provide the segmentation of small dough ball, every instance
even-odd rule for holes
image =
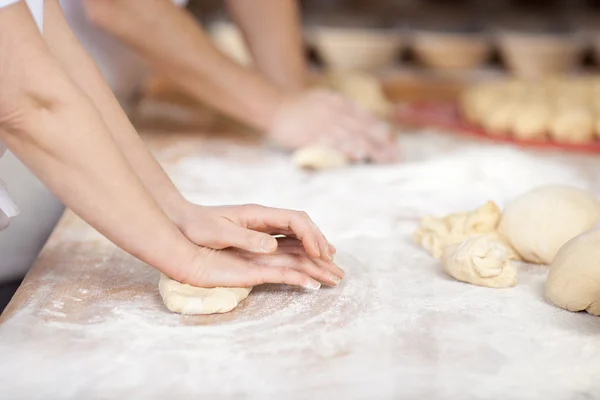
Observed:
[[[457,280],[470,283],[475,285],[493,288],[503,288],[515,286],[517,282],[517,269],[512,261],[508,250],[503,243],[485,235],[478,235],[470,238],[460,243],[451,244],[444,249],[442,259],[443,266],[446,273]]]
[[[329,75],[326,80],[325,85],[334,91],[340,93],[354,102],[354,103],[377,116],[384,118],[389,116],[392,107],[391,104],[384,94],[380,81],[374,76],[369,73],[357,72],[339,72]]]
[[[577,188],[564,185],[547,185],[532,190],[514,199],[508,203],[502,214],[498,229],[499,233],[506,237],[511,245],[525,261],[541,264],[547,264],[551,263],[559,249],[570,239],[591,228],[600,218],[600,203],[586,191]]]
[[[496,108],[483,118],[482,124],[485,129],[490,135],[499,136],[509,135],[511,132],[516,118],[520,112],[520,102],[516,100],[508,100],[499,104],[498,104]]]
[[[240,302],[247,298],[253,287],[245,288],[227,288],[223,287],[209,288],[202,288],[180,283],[170,278],[163,274],[161,274],[159,282],[159,291],[165,305],[170,311],[182,314],[191,315],[225,313],[230,311],[237,307]]]
[[[298,149],[293,155],[292,160],[293,164],[300,168],[320,170],[325,169],[337,168],[345,166],[349,164],[349,160],[342,152],[325,147],[315,146]]]
[[[550,271],[545,287],[545,295],[548,300],[559,307],[567,310],[576,312],[584,310],[594,315],[600,315],[600,228],[579,235],[566,243],[558,252],[550,267]]]
[[[585,107],[575,107],[562,110],[555,116],[551,123],[549,132],[551,137],[557,142],[568,143],[586,143],[593,140],[595,131],[594,118],[593,114],[589,108]]]
[[[525,140],[538,139],[543,137],[548,132],[552,115],[550,107],[542,101],[534,101],[523,105],[515,117],[512,129],[513,136],[518,139]]]

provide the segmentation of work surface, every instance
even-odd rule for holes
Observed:
[[[600,188],[600,159],[534,153],[428,132],[400,136],[404,160],[400,165],[364,166],[312,174],[294,169],[285,154],[263,147],[175,134],[155,144],[156,153],[177,185],[189,199],[202,204],[254,203],[307,210],[338,248],[338,263],[348,272],[340,287],[313,292],[272,285],[256,288],[237,310],[225,315],[186,317],[170,313],[162,304],[157,288],[158,273],[116,248],[68,212],[2,318],[0,329],[0,398],[55,399],[252,399],[585,399],[600,398],[600,318],[559,310],[541,297],[548,267],[522,264],[517,287],[497,290],[460,283],[445,276],[439,263],[415,245],[410,238],[420,216],[466,210],[492,199],[501,204],[529,188],[553,181],[591,188],[597,195]]]

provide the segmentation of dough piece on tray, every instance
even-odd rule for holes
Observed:
[[[515,138],[523,140],[541,139],[546,135],[549,130],[552,117],[551,108],[544,100],[539,99],[530,101],[522,105],[516,115],[513,122],[512,131]]]
[[[480,286],[495,288],[503,288],[515,286],[517,282],[517,269],[512,260],[509,248],[501,242],[488,235],[477,235],[458,243],[451,244],[445,247],[442,256],[442,264],[446,273],[457,280]]]
[[[202,288],[180,283],[172,279],[161,273],[159,284],[159,291],[165,305],[170,311],[182,314],[191,315],[208,314],[225,313],[230,311],[237,307],[240,302],[247,298],[253,288],[227,288],[223,287],[209,288]]]
[[[556,142],[569,143],[587,143],[593,140],[595,131],[594,119],[594,115],[589,107],[572,107],[561,109],[552,120],[549,131],[550,135]]]

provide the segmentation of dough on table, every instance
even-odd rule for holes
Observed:
[[[416,242],[427,251],[435,258],[440,258],[445,247],[451,244],[458,243],[474,236],[485,235],[498,242],[504,243],[509,252],[510,258],[518,259],[517,253],[513,251],[508,243],[497,231],[497,227],[501,217],[500,209],[493,201],[489,201],[476,210],[469,212],[454,213],[444,217],[426,216],[422,218],[418,227],[413,236]]]
[[[595,229],[590,231],[583,233],[567,242],[557,253],[550,267],[550,271],[545,286],[545,295],[548,300],[559,307],[576,312],[584,310],[594,315],[600,316],[600,229]]]
[[[503,243],[487,235],[479,235],[468,238],[464,241],[446,246],[443,251],[442,262],[444,270],[450,276],[458,280],[480,286],[495,288],[503,288],[515,286],[517,282],[517,269],[512,260],[509,248]]]
[[[569,240],[593,227],[600,219],[600,204],[597,199],[587,192],[577,188],[565,185],[547,185],[532,190],[517,197],[507,204],[502,214],[498,228],[499,233],[503,235],[523,259],[532,263],[545,264],[551,263],[559,249]]]
[[[253,288],[227,288],[223,287],[209,288],[202,288],[180,283],[161,273],[159,284],[159,291],[164,303],[169,310],[177,313],[189,315],[227,313],[237,307],[240,302],[247,298]]]
[[[320,170],[321,169],[327,169],[343,167],[349,163],[349,161],[345,154],[339,151],[325,147],[317,146],[308,146],[310,147],[305,147],[298,150],[293,154],[292,159],[293,164],[300,168]]]

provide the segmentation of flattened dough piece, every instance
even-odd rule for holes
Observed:
[[[478,235],[470,238],[460,243],[456,243],[446,246],[443,252],[442,261],[445,273],[458,280],[480,286],[495,288],[503,288],[515,286],[517,282],[517,269],[511,260],[509,249],[501,242],[486,235]]]
[[[298,167],[308,169],[316,169],[314,170],[337,168],[345,166],[349,163],[348,159],[343,153],[326,147],[314,146],[310,146],[297,150],[292,157],[292,162]]]
[[[182,314],[193,315],[224,313],[231,311],[242,301],[247,297],[253,288],[227,288],[223,287],[209,288],[202,288],[180,283],[161,273],[159,284],[159,290],[164,303],[170,311]]]

